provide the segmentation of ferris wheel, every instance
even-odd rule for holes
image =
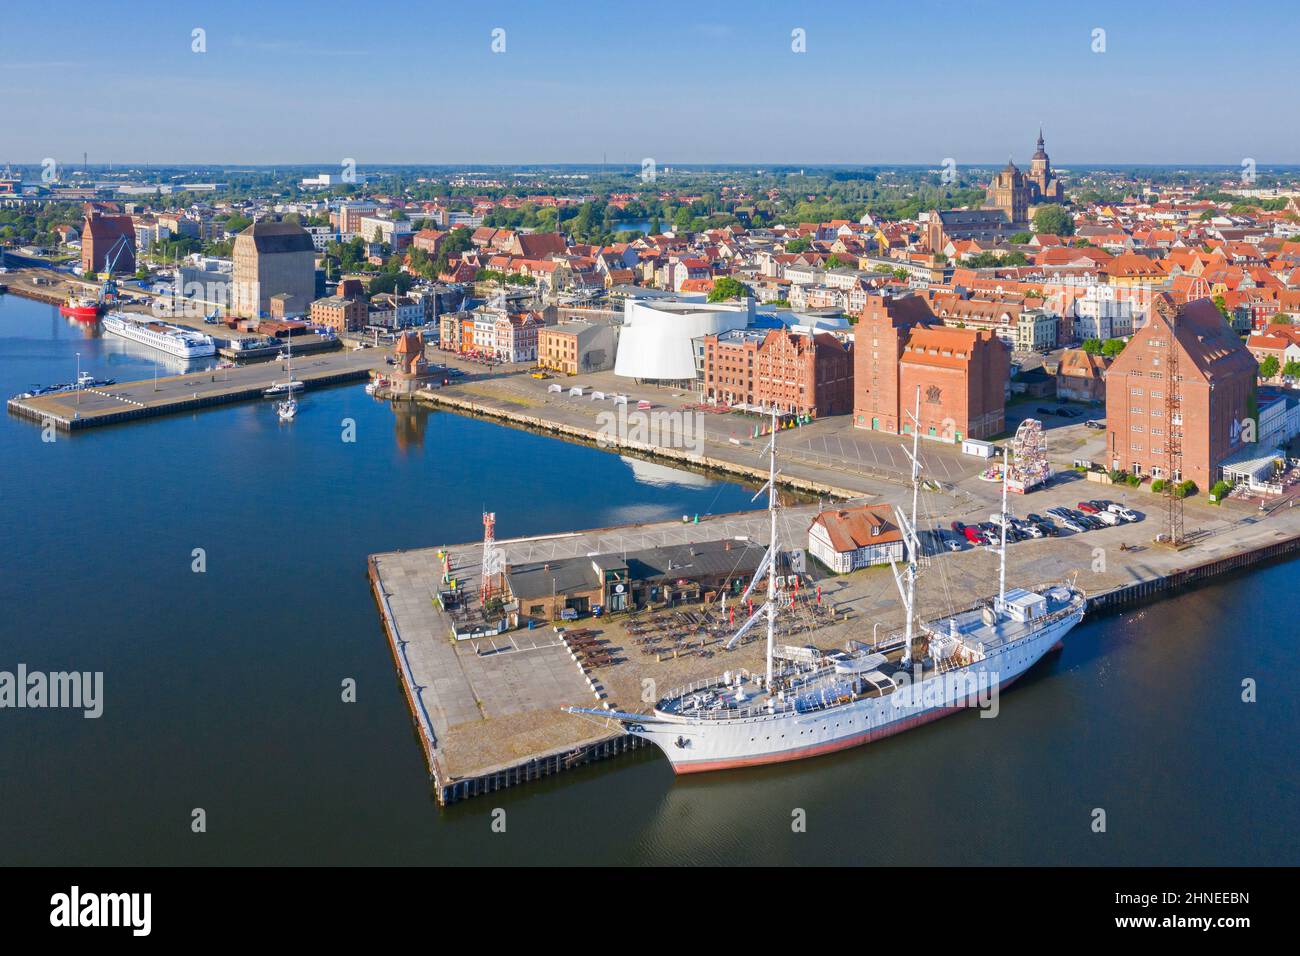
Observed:
[[[1045,435],[1041,421],[1030,418],[1021,423],[1009,445],[1007,460],[1004,464],[1008,471],[1007,478],[1008,489],[1020,493],[1025,493],[1046,482],[1050,476],[1051,470],[1047,455]]]

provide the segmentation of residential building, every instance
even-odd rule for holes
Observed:
[[[538,331],[541,326],[541,314],[534,312],[512,312],[506,314],[498,315],[494,324],[494,339],[491,353],[500,361],[504,363],[536,362],[538,355]]]
[[[368,306],[367,326],[386,329],[405,329],[423,325],[425,320],[425,308],[422,302],[412,297],[395,295],[391,293],[379,293],[372,297]]]
[[[336,295],[312,301],[310,315],[313,324],[322,325],[339,333],[357,331],[365,328],[368,318],[368,306],[363,298]]]
[[[819,512],[808,529],[808,548],[810,554],[835,573],[848,573],[857,569],[881,564],[901,563],[906,560],[904,540],[891,508],[886,505],[864,505],[858,507]]]
[[[606,370],[613,367],[617,347],[618,331],[608,323],[592,322],[577,320],[541,327],[538,331],[537,357],[539,366],[569,375]]]
[[[1105,376],[1112,359],[1103,356],[1086,352],[1082,349],[1067,349],[1062,353],[1056,376],[1056,394],[1061,399],[1088,402],[1103,402],[1105,398]]]

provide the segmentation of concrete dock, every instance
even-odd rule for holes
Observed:
[[[562,713],[565,705],[647,711],[658,693],[729,670],[761,668],[761,641],[746,642],[730,652],[715,643],[702,653],[664,659],[645,653],[628,625],[646,617],[621,615],[563,623],[564,628],[593,628],[614,662],[587,666],[555,627],[517,630],[486,639],[453,641],[450,621],[434,601],[442,579],[437,547],[373,555],[368,570],[382,622],[419,735],[437,799],[444,804],[506,788],[626,751],[639,743],[615,724]],[[1188,501],[1187,526],[1193,545],[1177,552],[1151,544],[1160,527],[1160,498],[1130,494],[1127,503],[1148,517],[1139,523],[1016,543],[1008,546],[1008,582],[1035,585],[1073,576],[1089,594],[1091,615],[1145,602],[1261,562],[1300,554],[1300,509],[1282,508],[1270,514]],[[706,518],[698,524],[670,522],[498,541],[509,562],[527,562],[742,536],[766,544],[766,514],[759,512]],[[806,626],[795,643],[841,650],[850,639],[868,641],[903,625],[894,583],[887,566],[820,578],[821,607],[797,609]],[[987,549],[933,555],[924,569],[918,596],[923,619],[965,607],[997,590],[997,559]],[[1111,491],[1082,481],[1068,481],[1015,502],[1017,512],[1044,510]],[[803,544],[816,505],[783,510],[782,539]],[[933,523],[945,525],[953,518],[977,521],[988,504],[938,496],[933,503],[950,509]],[[456,576],[474,581],[482,543],[450,546]],[[906,492],[896,487],[876,499],[899,504]],[[701,612],[702,605],[686,605],[681,610]]]
[[[286,378],[284,363],[275,362],[162,377],[141,381],[57,393],[29,398],[11,398],[6,405],[11,413],[69,431],[163,415],[262,397],[263,389]],[[309,388],[367,379],[373,369],[384,367],[384,352],[371,349],[308,357],[293,364],[293,377]]]

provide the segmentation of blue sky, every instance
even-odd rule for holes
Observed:
[[[93,163],[311,163],[327,169],[348,157],[367,163],[639,162],[649,156],[659,163],[911,163],[1027,161],[1040,121],[1055,163],[1237,163],[1250,156],[1261,165],[1300,162],[1295,44],[1300,6],[1266,0],[1235,8],[1196,2],[995,3],[978,0],[767,2],[562,3],[558,2],[327,2],[91,3],[74,0],[53,5],[8,4],[0,16],[0,161],[80,163],[83,150]],[[206,30],[207,53],[191,52],[194,28]],[[791,52],[794,29],[806,31],[806,53]],[[492,53],[492,30],[505,30],[505,53]],[[1091,51],[1096,28],[1105,30],[1105,53]]]

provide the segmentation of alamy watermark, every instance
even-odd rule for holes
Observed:
[[[680,449],[701,457],[704,449],[704,418],[703,413],[667,410],[629,410],[626,404],[619,404],[612,410],[603,410],[597,416],[598,431],[597,443],[600,447],[631,446]]]
[[[98,719],[103,714],[103,672],[55,672],[29,671],[25,664],[19,663],[14,671],[0,671],[0,709],[81,709],[85,719]]]
[[[921,707],[928,710],[938,708],[979,708],[982,712],[980,717],[996,717],[999,712],[1000,679],[995,672],[960,669],[929,677],[913,683],[906,671],[899,673],[900,685],[892,697],[894,707]]]

